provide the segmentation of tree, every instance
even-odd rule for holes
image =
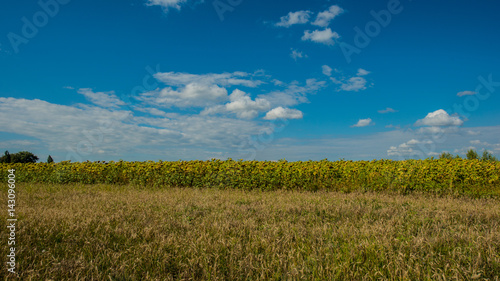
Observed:
[[[442,152],[439,158],[442,159],[450,159],[450,160],[454,158],[452,154],[448,152]]]
[[[53,158],[49,155],[47,159],[47,163],[50,163],[54,162]]]
[[[11,162],[14,163],[37,163],[35,162],[39,159],[37,156],[30,152],[26,151],[22,151],[11,155]]]
[[[466,154],[468,160],[479,159],[479,156],[475,150],[471,149],[467,152],[467,156]]]
[[[481,160],[486,161],[498,161],[498,159],[491,154],[491,153],[486,150],[483,153]]]
[[[11,163],[12,159],[11,161],[11,156],[9,152],[7,151],[6,150],[4,156],[0,157],[0,163]]]

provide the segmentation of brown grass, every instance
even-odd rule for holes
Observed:
[[[30,184],[18,184],[18,211],[17,250],[19,279],[24,280],[321,280],[500,280],[500,201],[496,199],[442,198],[419,195],[401,196],[395,194],[273,191],[269,192],[208,189],[179,189],[145,190],[137,187]],[[7,230],[4,226],[0,231],[2,255],[6,259]],[[6,210],[6,190],[2,189],[0,203]],[[9,279],[4,262],[4,269],[0,273],[1,279]],[[0,213],[3,221],[7,220],[6,211]]]

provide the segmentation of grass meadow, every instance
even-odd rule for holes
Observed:
[[[404,195],[386,192],[371,192],[291,191],[277,190],[271,191],[206,188],[142,188],[138,185],[18,183],[16,188],[18,224],[17,235],[17,277],[0,270],[1,280],[17,279],[22,280],[500,280],[500,201],[496,198],[473,198],[465,196],[440,196],[418,193]],[[6,189],[1,190],[0,205],[7,206],[7,194]],[[8,228],[1,227],[0,234],[5,246]],[[6,221],[8,212],[1,212],[1,221]],[[5,259],[8,248],[3,246],[1,256]]]

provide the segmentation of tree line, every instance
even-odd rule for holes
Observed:
[[[479,155],[475,150],[471,149],[469,149],[466,155],[466,159],[472,160],[476,159],[484,161],[498,161],[498,159],[492,155],[489,151],[485,150],[483,152],[482,156],[479,156]],[[450,153],[448,152],[444,152],[440,155],[439,159],[457,159],[462,158],[458,155],[454,156]]]
[[[39,157],[30,152],[26,151],[22,151],[17,153],[10,154],[9,151],[5,151],[4,155],[0,157],[0,163],[36,163],[39,159]],[[49,155],[47,159],[47,163],[51,163],[54,162],[53,158]]]
[[[30,152],[26,151],[22,151],[17,153],[11,154],[7,151],[5,151],[4,155],[0,157],[0,163],[36,163],[39,159],[37,156]],[[471,149],[466,153],[466,159],[472,160],[476,159],[484,161],[497,161],[499,160],[488,151],[484,150],[481,157],[475,150]],[[462,158],[458,155],[455,156],[448,152],[444,152],[438,157],[441,159],[459,159]],[[54,162],[53,158],[49,155],[47,159],[47,163],[51,163]]]

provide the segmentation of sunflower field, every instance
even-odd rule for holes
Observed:
[[[416,191],[440,194],[487,196],[499,197],[500,193],[500,162],[458,159],[438,159],[393,161],[389,160],[357,161],[304,161],[290,162],[283,160],[275,162],[270,161],[214,160],[206,161],[191,161],[127,162],[123,161],[113,162],[84,162],[72,163],[68,161],[56,163],[0,164],[1,177],[6,178],[9,169],[15,169],[17,182],[38,183],[63,183],[139,185],[149,188],[170,187],[193,187],[200,188],[213,187],[225,189],[233,188],[247,190],[276,190],[280,189],[312,191],[325,190],[349,192],[354,191],[390,191],[405,193]]]

